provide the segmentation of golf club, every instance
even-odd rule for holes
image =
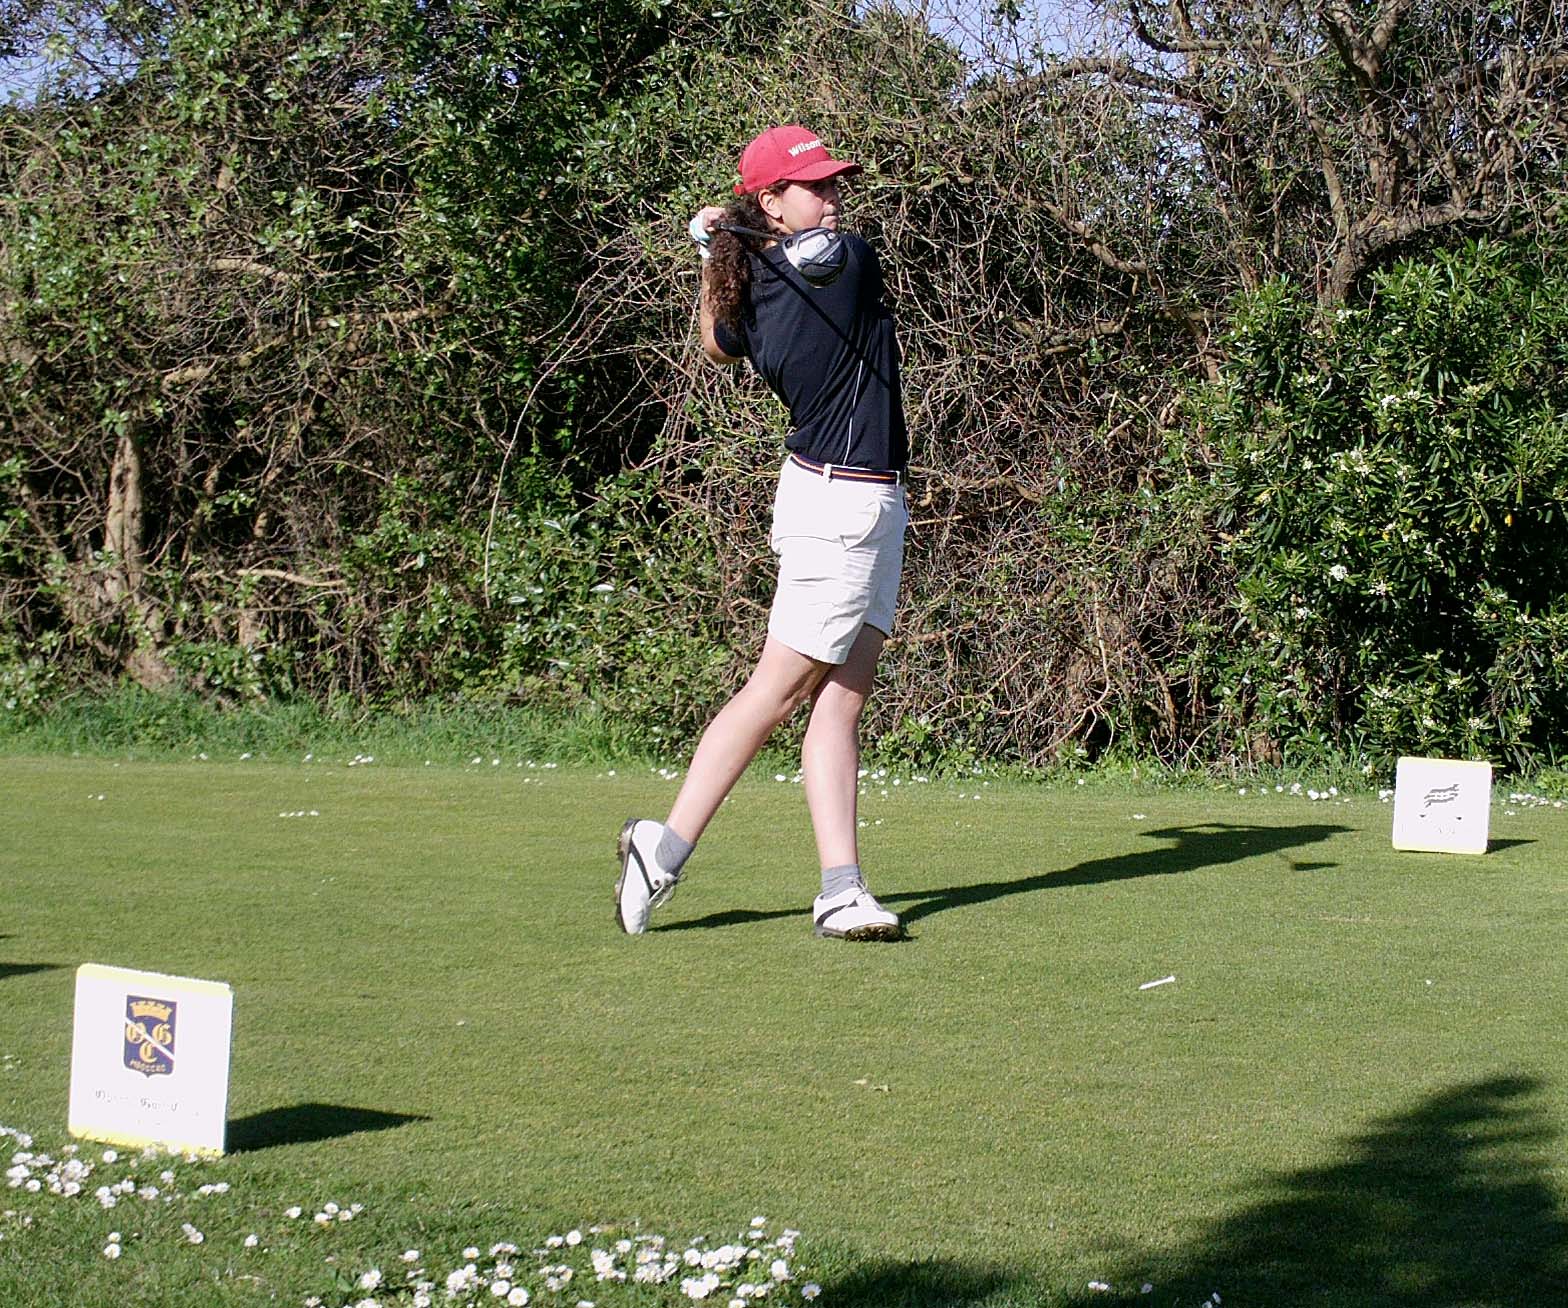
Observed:
[[[765,240],[778,240],[787,260],[809,284],[815,287],[824,287],[836,280],[846,267],[847,253],[840,234],[825,227],[806,228],[781,238],[775,233],[728,223],[715,223],[713,228]]]

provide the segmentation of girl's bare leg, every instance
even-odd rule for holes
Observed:
[[[844,665],[831,666],[816,688],[802,752],[805,792],[823,869],[858,863],[857,810],[860,718],[873,684],[876,666],[886,636],[871,626],[863,626]]]
[[[813,660],[769,636],[752,676],[707,726],[666,822],[682,839],[695,844],[726,796],[773,731],[806,700],[835,666]]]

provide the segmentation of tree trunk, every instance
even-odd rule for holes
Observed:
[[[124,670],[139,684],[148,689],[163,689],[175,683],[178,677],[161,652],[163,622],[159,607],[146,595],[143,541],[143,470],[139,447],[132,431],[128,429],[121,436],[110,471],[105,527],[105,548],[113,560],[102,585],[109,605],[124,612],[128,647],[123,658]]]

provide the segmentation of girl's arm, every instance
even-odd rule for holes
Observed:
[[[714,316],[711,306],[708,283],[708,267],[707,234],[713,225],[724,218],[724,210],[717,206],[705,206],[693,218],[689,226],[693,239],[697,241],[702,258],[699,305],[702,346],[705,353],[714,363],[727,366],[741,362],[738,358],[730,356],[718,345],[714,332]]]
[[[698,314],[702,324],[702,351],[716,364],[739,364],[740,360],[733,358],[721,350],[717,337],[713,336],[713,308],[707,290],[707,279],[709,267],[707,260],[707,240],[714,224],[723,219],[724,211],[716,204],[709,204],[696,211],[687,227],[702,257],[701,291],[698,295]]]

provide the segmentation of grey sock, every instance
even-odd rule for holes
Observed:
[[[683,838],[666,824],[662,830],[655,856],[658,862],[665,870],[677,875],[693,851],[694,845]]]
[[[851,888],[864,886],[861,870],[858,864],[849,864],[822,869],[822,896],[829,896],[843,892]]]

